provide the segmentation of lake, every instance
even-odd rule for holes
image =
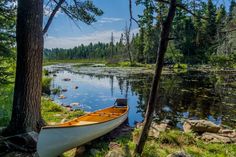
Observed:
[[[44,67],[53,73],[49,74],[54,78],[51,85],[51,89],[58,88],[67,90],[61,93],[61,95],[65,96],[65,99],[60,99],[59,95],[50,95],[54,100],[56,102],[63,105],[69,105],[72,103],[79,103],[79,106],[74,106],[74,110],[79,108],[89,112],[104,108],[113,105],[116,98],[127,98],[130,108],[128,121],[130,126],[134,126],[137,122],[141,122],[143,119],[150,90],[153,74],[152,70],[145,68],[135,68],[105,67],[101,65],[92,65],[88,66],[67,64],[57,64]],[[217,124],[221,124],[233,127],[236,126],[236,71],[221,71],[215,72],[191,70],[181,72],[174,72],[168,69],[163,72],[162,80],[159,88],[158,97],[160,98],[155,111],[155,120],[158,121],[167,119],[172,121],[178,128],[182,128],[182,124],[185,119],[207,119]],[[70,81],[64,81],[64,79],[69,77]]]

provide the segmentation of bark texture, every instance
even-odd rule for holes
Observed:
[[[17,60],[16,73],[14,93],[13,106],[12,115],[10,123],[8,127],[5,132],[5,134],[10,135],[18,134],[27,132],[32,131],[39,131],[43,123],[41,116],[41,92],[42,70],[43,48],[43,33],[42,29],[43,19],[43,0],[18,0],[17,17],[16,33],[17,49]]]
[[[156,67],[151,90],[147,107],[144,123],[143,129],[142,130],[137,144],[135,150],[135,156],[139,156],[141,155],[148,135],[148,131],[150,127],[153,118],[153,114],[155,106],[155,102],[156,98],[158,98],[158,92],[157,94],[158,87],[160,80],[162,70],[164,62],[164,57],[168,44],[169,39],[169,35],[171,28],[173,19],[174,19],[176,8],[176,0],[171,0],[169,9],[167,17],[164,23],[163,23],[160,37],[159,46],[157,54],[159,55],[158,58],[156,65]],[[156,101],[159,102],[158,100]]]

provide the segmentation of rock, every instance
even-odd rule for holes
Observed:
[[[63,95],[59,95],[59,99],[64,99],[67,98]]]
[[[182,151],[179,151],[168,155],[167,157],[190,157],[192,156]]]
[[[148,135],[152,137],[157,138],[159,137],[160,132],[163,132],[167,130],[168,128],[169,130],[169,125],[166,123],[156,124],[158,123],[152,122]],[[143,123],[137,123],[136,127],[139,128],[141,128],[143,125]]]
[[[81,147],[77,147],[76,152],[74,157],[79,157],[84,155],[84,153],[86,150],[85,146],[79,146]]]
[[[219,132],[221,134],[236,134],[236,131],[235,130],[225,129],[220,129]]]
[[[110,142],[109,145],[109,149],[114,149],[122,147],[117,143],[115,142]]]
[[[62,92],[67,92],[69,90],[65,89],[62,89]]]
[[[206,132],[202,134],[201,139],[207,142],[218,143],[236,143],[236,137],[232,137],[224,136],[223,134],[219,134]]]
[[[217,133],[220,129],[220,127],[212,122],[205,120],[186,120],[184,123],[183,128],[185,133],[186,132],[193,132],[202,133],[206,132]]]
[[[69,78],[64,78],[63,81],[71,81],[71,79]]]
[[[91,150],[90,148],[90,153],[92,156],[96,156],[97,153],[98,155],[99,151],[96,149],[92,148]]]
[[[63,123],[67,121],[67,119],[65,118],[63,118],[60,123]]]
[[[70,104],[71,108],[73,106],[79,106],[80,104],[76,102]]]
[[[126,157],[125,152],[120,148],[118,149],[114,149],[108,152],[105,157]]]
[[[78,86],[75,86],[75,89],[78,89]]]

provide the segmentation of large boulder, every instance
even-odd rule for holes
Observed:
[[[236,136],[234,136],[231,134],[219,134],[206,132],[202,134],[201,139],[207,142],[218,143],[236,143]]]
[[[179,151],[168,155],[167,157],[190,157],[192,156],[182,151]]]
[[[203,133],[205,132],[216,133],[220,130],[220,126],[217,125],[212,122],[205,120],[186,120],[184,123],[183,128],[185,133],[186,132],[192,132]]]

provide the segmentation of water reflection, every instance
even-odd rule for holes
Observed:
[[[181,128],[182,127],[182,123],[186,118],[197,119],[208,119],[217,124],[226,124],[234,127],[236,123],[236,97],[235,87],[230,85],[230,82],[235,81],[235,73],[220,74],[218,73],[207,73],[196,71],[190,71],[183,74],[171,74],[163,75],[158,94],[159,101],[155,111],[155,119],[160,120],[165,119],[169,119],[177,126]],[[141,75],[129,73],[125,75],[120,75],[116,73],[109,73],[109,75],[104,75],[100,73],[87,72],[85,75],[78,72],[72,72],[63,68],[57,68],[57,76],[54,78],[52,86],[54,88],[59,87],[67,89],[69,90],[62,94],[68,98],[60,100],[58,96],[52,95],[52,96],[56,101],[62,104],[70,104],[75,102],[79,102],[81,108],[87,111],[92,111],[106,107],[107,107],[113,104],[115,99],[120,97],[127,98],[130,107],[129,118],[129,123],[132,127],[137,122],[142,121],[146,107],[152,79],[152,74],[141,74]],[[63,81],[62,78],[71,78],[71,81],[67,82]],[[50,66],[51,70],[56,67]],[[77,89],[73,88],[76,86],[80,87]]]

